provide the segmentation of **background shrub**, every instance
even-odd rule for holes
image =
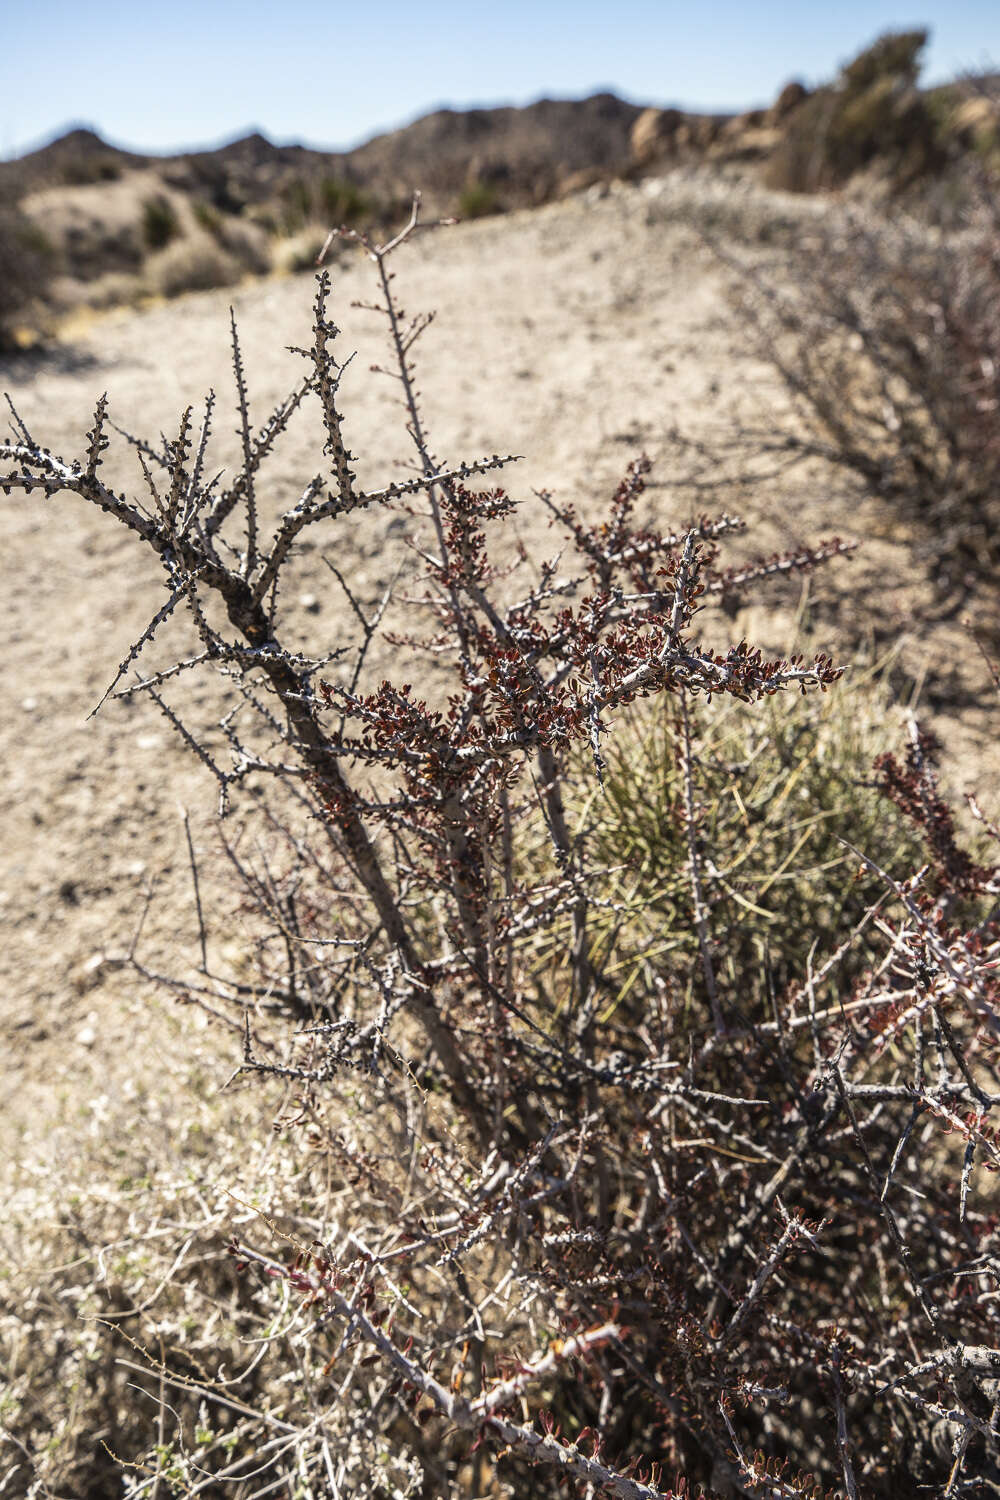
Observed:
[[[42,232],[19,209],[0,206],[0,348],[13,346],[17,327],[37,315],[45,295],[53,268],[54,257],[51,247]]]
[[[268,274],[272,266],[272,252],[267,233],[259,226],[239,220],[222,220],[215,232],[216,242],[223,251],[234,259],[245,274],[260,276]]]
[[[323,178],[318,185],[316,197],[319,215],[331,225],[353,225],[371,217],[373,206],[369,196],[356,184],[346,180]]]
[[[928,38],[925,31],[886,34],[846,66],[835,84],[820,89],[802,102],[786,121],[783,139],[768,163],[764,178],[770,186],[796,192],[812,192],[839,186],[876,161],[886,177],[898,190],[944,164],[943,148],[932,109],[916,87],[922,51]]]
[[[294,235],[282,238],[275,247],[275,258],[279,269],[294,273],[306,271],[315,273],[320,253],[329,236],[329,230],[321,227],[308,227]]]
[[[236,260],[245,273],[258,276],[266,275],[272,267],[272,257],[268,231],[265,227],[255,222],[224,215],[210,204],[198,199],[193,206],[193,213],[197,223],[222,251]]]
[[[144,242],[152,250],[162,250],[180,235],[181,231],[176,209],[169,199],[161,195],[148,197],[143,203],[142,216],[142,229]]]
[[[473,181],[466,186],[459,195],[457,203],[457,212],[459,217],[465,219],[473,219],[492,215],[501,211],[499,192],[495,185],[489,182]]]
[[[195,199],[192,203],[192,214],[199,227],[214,236],[219,233],[222,223],[222,215],[218,208],[204,199]]]
[[[146,268],[146,282],[155,293],[170,298],[192,291],[206,290],[236,284],[242,275],[241,267],[235,256],[224,250],[208,235],[190,235],[174,243],[150,258]]]
[[[982,581],[997,579],[1000,490],[1000,433],[995,416],[1000,406],[1000,229],[991,197],[982,196],[974,217],[958,233],[931,232],[914,221],[858,212],[816,229],[783,259],[775,275],[750,274],[743,300],[759,328],[761,353],[776,365],[794,402],[800,428],[787,434],[788,445],[814,454],[855,477],[905,522],[944,594],[954,604],[968,597]]]

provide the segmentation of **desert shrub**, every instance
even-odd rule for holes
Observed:
[[[155,195],[144,200],[142,208],[142,233],[145,244],[152,250],[162,250],[179,236],[181,231],[175,207],[168,198],[161,195]]]
[[[261,225],[224,216],[212,205],[199,199],[193,206],[193,214],[200,228],[205,231],[222,251],[237,261],[244,271],[252,275],[265,275],[270,271],[272,263],[267,230]]]
[[[285,183],[281,190],[280,229],[285,236],[295,236],[322,226],[325,235],[331,226],[357,226],[369,224],[382,215],[377,202],[357,184],[348,180],[328,177],[296,177]]]
[[[513,561],[502,549],[513,502],[483,482],[505,459],[442,466],[433,458],[414,382],[413,347],[430,320],[402,321],[388,263],[418,232],[417,215],[387,247],[355,234],[373,265],[418,472],[364,489],[343,442],[340,363],[321,275],[302,381],[259,430],[252,427],[238,334],[232,329],[241,459],[223,481],[206,461],[215,398],[196,428],[189,407],[172,442],[141,445],[143,500],[111,490],[99,475],[109,418],[103,398],[78,463],[55,457],[16,418],[0,482],[11,490],[67,491],[111,514],[164,562],[169,596],[122,663],[108,694],[147,693],[214,775],[225,808],[255,783],[263,837],[225,840],[256,934],[251,972],[221,973],[206,954],[172,984],[238,1033],[241,1077],[285,1090],[279,1131],[290,1150],[312,1155],[329,1196],[234,1229],[233,1266],[275,1316],[253,1352],[282,1370],[282,1404],[241,1405],[241,1467],[174,1417],[164,1393],[133,1494],[154,1492],[165,1431],[179,1477],[360,1495],[613,1494],[625,1500],[671,1500],[683,1491],[807,1498],[840,1484],[851,1498],[987,1492],[1000,1480],[996,1427],[997,1125],[997,830],[984,823],[985,852],[964,847],[936,779],[933,742],[912,722],[904,756],[881,756],[872,775],[885,800],[884,831],[859,793],[860,821],[893,869],[853,851],[863,888],[838,900],[812,809],[800,829],[770,819],[767,802],[807,781],[849,789],[851,777],[821,772],[821,718],[759,731],[772,765],[757,796],[706,703],[781,706],[787,695],[836,688],[840,672],[826,657],[769,659],[746,643],[708,645],[700,610],[838,555],[836,542],[729,570],[719,559],[735,518],[694,518],[674,532],[638,524],[648,463],[635,461],[598,522],[547,496],[567,556]],[[336,652],[309,656],[287,639],[281,579],[303,534],[420,497],[428,533],[393,598],[361,600],[331,557],[346,609]],[[735,802],[749,863],[774,885],[813,838],[804,898],[789,897],[788,964],[742,934],[731,912],[762,893],[760,876],[741,888],[726,797]],[[263,464],[302,406],[320,419],[315,470],[269,532],[258,503]],[[669,736],[637,794],[612,750],[616,716],[655,701],[667,705]],[[123,682],[158,629],[183,605],[199,641],[175,665]],[[197,722],[174,696],[177,678],[213,662],[227,691],[221,724]],[[637,914],[623,897],[620,868],[655,837],[664,848]],[[634,977],[623,997],[607,923],[619,924]],[[582,815],[579,782],[585,754],[600,792]],[[197,1376],[208,1409],[225,1409],[229,1389]],[[914,867],[901,821],[922,846]],[[663,815],[644,807],[664,783]]]
[[[131,305],[138,305],[148,293],[147,283],[141,274],[116,271],[111,271],[87,283],[82,298],[84,305],[98,310]],[[80,294],[73,292],[73,301]]]
[[[855,476],[903,518],[944,591],[953,601],[969,594],[982,579],[996,577],[1000,484],[1000,435],[995,417],[1000,401],[1000,230],[991,204],[981,202],[978,220],[957,233],[939,235],[908,221],[858,214],[818,227],[807,245],[793,250],[768,279],[753,275],[745,299],[760,331],[762,353],[776,364],[794,401],[802,428],[787,435],[787,443],[818,455]]]
[[[965,80],[928,91],[925,97],[937,131],[949,154],[950,166],[941,184],[942,188],[951,187],[961,208],[968,213],[970,197],[974,202],[977,188],[979,195],[995,192],[1000,166],[1000,94],[995,77],[966,78]],[[956,214],[955,223],[962,222]],[[965,177],[972,180],[967,186]]]
[[[193,216],[199,227],[214,237],[219,233],[222,222],[222,216],[218,208],[211,203],[203,199],[195,199],[191,205]]]
[[[321,252],[329,237],[329,230],[318,226],[314,226],[301,230],[296,234],[281,240],[276,247],[276,262],[279,269],[294,273],[308,271],[315,273]]]
[[[266,275],[272,267],[272,256],[265,231],[260,226],[236,221],[223,221],[216,234],[217,242],[224,252],[231,256],[246,273],[257,276]]]
[[[765,176],[769,186],[803,193],[840,185],[876,160],[897,188],[906,186],[943,163],[941,140],[932,109],[916,87],[920,55],[927,41],[926,31],[886,34],[846,66],[835,84],[818,90],[800,104],[786,123],[783,140],[769,161]]]
[[[727,246],[731,252],[735,247],[752,246],[786,248],[800,244],[809,227],[816,223],[823,209],[811,198],[792,199],[764,192],[749,179],[730,180],[713,168],[695,167],[681,175],[649,179],[640,188],[646,201],[645,219],[648,225],[683,223],[701,238],[716,246]]]
[[[237,283],[241,275],[241,268],[235,257],[224,250],[207,236],[192,235],[171,245],[151,258],[146,266],[146,279],[152,290],[160,295],[170,298],[192,291],[208,290]]]
[[[358,185],[346,180],[323,178],[317,186],[316,203],[319,215],[331,224],[342,225],[351,225],[370,217],[372,212],[371,200]]]
[[[59,180],[66,185],[80,186],[103,182],[115,181],[121,178],[123,170],[122,163],[110,152],[93,151],[89,146],[62,158],[58,170]]]
[[[296,177],[283,184],[281,191],[282,209],[282,227],[285,233],[292,234],[299,230],[314,217],[315,207],[313,185],[307,179]]]
[[[457,202],[457,212],[460,218],[471,219],[489,216],[501,211],[501,204],[497,187],[492,182],[475,181],[466,185],[459,195]]]
[[[116,181],[122,177],[122,165],[111,156],[106,156],[71,164],[66,167],[63,173],[63,180],[69,185],[85,185],[100,182]]]
[[[45,295],[54,261],[52,248],[44,235],[25,214],[13,207],[0,207],[0,349],[13,344],[15,330],[19,323],[34,316]]]

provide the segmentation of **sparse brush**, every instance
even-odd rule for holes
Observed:
[[[207,235],[197,234],[171,244],[150,258],[145,269],[145,280],[153,292],[169,299],[189,292],[207,290],[236,284],[244,272],[237,258]]]
[[[255,1360],[253,1340],[274,1335],[271,1299],[239,1275],[225,1245],[236,1217],[250,1227],[262,1212],[282,1217],[293,1208],[301,1231],[326,1190],[318,1161],[292,1141],[276,1148],[264,1130],[253,1132],[261,1116],[244,1092],[207,1089],[190,1078],[186,1047],[165,1058],[155,1094],[141,1078],[130,1098],[98,1097],[72,1151],[56,1152],[41,1138],[10,1187],[0,1233],[0,1362],[5,1376],[0,1402],[0,1472],[9,1495],[108,1498],[131,1494],[181,1495],[180,1483],[236,1465],[257,1445],[256,1422],[240,1405],[263,1405],[278,1417],[286,1400],[280,1364]],[[236,1203],[227,1188],[238,1176],[250,1202]],[[291,1342],[285,1348],[292,1365],[298,1359]]]
[[[457,215],[463,219],[475,219],[489,216],[500,212],[502,207],[498,190],[494,184],[476,180],[466,185],[457,198]]]
[[[841,186],[866,167],[876,165],[897,192],[940,168],[946,160],[945,146],[931,106],[916,86],[920,68],[919,57],[928,40],[926,31],[887,33],[844,67],[836,83],[818,90],[800,104],[785,123],[783,139],[768,162],[764,178],[771,187],[799,192],[811,192]]]
[[[163,249],[181,235],[181,228],[176,209],[171,201],[161,194],[149,197],[143,202],[142,221],[143,238],[149,249],[154,251]]]
[[[42,231],[18,208],[0,206],[0,349],[14,345],[19,324],[36,318],[46,295],[55,259],[52,248]]]
[[[853,476],[905,523],[951,607],[966,601],[981,583],[996,583],[1000,561],[996,541],[1000,502],[1000,436],[996,419],[1000,398],[1000,225],[991,202],[983,198],[975,218],[961,233],[939,234],[910,221],[853,213],[813,229],[808,244],[792,249],[776,272],[744,274],[744,305],[755,320],[762,355],[774,362],[793,400],[799,426],[782,434],[770,448],[812,455]],[[768,446],[769,439],[757,433],[748,440]]]
[[[329,223],[350,226],[371,218],[375,209],[371,199],[355,182],[324,177],[318,184],[316,196],[319,215]]]

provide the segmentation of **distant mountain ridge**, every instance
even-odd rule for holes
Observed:
[[[179,152],[164,156],[133,152],[110,144],[89,128],[77,127],[38,149],[0,165],[0,194],[9,201],[39,189],[112,180],[131,170],[153,168],[177,187],[217,189],[253,203],[271,195],[278,180],[293,173],[325,174],[354,183],[381,200],[407,196],[416,185],[432,194],[450,194],[470,180],[491,182],[520,198],[536,175],[546,180],[529,195],[541,197],[556,179],[587,168],[612,169],[628,160],[630,131],[643,106],[628,103],[608,92],[580,100],[542,99],[528,106],[461,110],[439,109],[348,151],[327,152],[299,144],[276,145],[258,130],[212,150]]]

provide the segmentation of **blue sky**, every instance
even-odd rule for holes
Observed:
[[[117,144],[155,152],[221,142],[257,126],[277,142],[298,140],[332,149],[352,145],[439,106],[529,102],[544,95],[575,98],[605,87],[633,100],[727,111],[769,101],[789,77],[819,83],[882,30],[928,26],[932,33],[924,78],[932,82],[990,64],[1000,69],[1000,0],[914,0],[918,8],[875,0],[782,3],[772,0],[495,0],[488,6],[468,0],[352,0],[243,0],[176,0],[169,7],[117,0],[91,6],[76,0],[13,0],[3,24],[4,84],[0,96],[0,154],[10,156],[55,135],[69,123],[88,123]]]

